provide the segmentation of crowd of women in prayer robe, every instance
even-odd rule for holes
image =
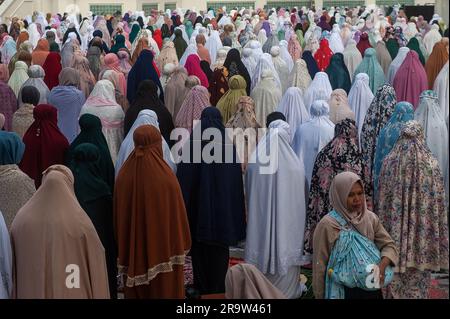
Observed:
[[[119,298],[186,298],[186,288],[192,287],[202,295],[225,293],[226,298],[301,298],[307,290],[301,274],[303,268],[312,268],[312,288],[316,298],[428,298],[432,272],[448,272],[448,202],[449,198],[448,145],[449,91],[448,30],[438,13],[427,22],[423,16],[409,17],[396,5],[387,16],[383,8],[310,10],[306,8],[248,9],[199,13],[193,11],[139,12],[79,18],[73,15],[35,13],[0,27],[0,298]],[[365,287],[368,263],[378,265],[380,287]],[[229,268],[231,247],[244,247],[244,263]],[[65,283],[72,266],[78,267],[80,289],[70,289]],[[203,155],[216,156],[213,162]]]

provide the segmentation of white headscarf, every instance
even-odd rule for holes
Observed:
[[[308,184],[308,191],[311,181],[313,169],[316,157],[320,150],[334,138],[334,128],[335,126],[328,117],[329,113],[329,106],[327,102],[323,100],[317,100],[312,104],[310,112],[311,116],[310,120],[300,126],[295,133],[292,145],[293,150],[297,155],[303,161],[305,169],[305,174]]]
[[[356,41],[352,39],[349,39],[346,48],[345,48],[343,53],[344,57],[344,62],[347,67],[348,70],[352,81],[353,81],[353,76],[355,71],[362,61],[362,56],[356,45]]]
[[[329,41],[329,46],[333,53],[343,53],[344,49],[345,49],[343,43],[342,39],[340,34],[341,32],[339,25],[335,24],[333,27]]]
[[[313,80],[308,88],[304,97],[304,101],[306,109],[310,112],[310,108],[314,101],[319,100],[323,100],[327,101],[330,99],[332,91],[333,91],[327,73],[323,72],[317,72]]]
[[[28,66],[25,62],[21,61],[17,61],[15,64],[14,70],[10,77],[8,81],[8,84],[13,91],[17,99],[19,93],[22,86],[28,79],[29,78],[28,73]]]
[[[410,22],[409,21],[408,26],[404,31],[403,33],[405,37],[407,40],[408,41],[414,37],[418,32],[416,23],[412,22]]]
[[[3,42],[0,47],[0,50],[2,59],[2,63],[7,65],[9,64],[11,60],[17,52],[17,48],[16,41],[10,36],[8,35],[4,37]]]
[[[263,53],[260,58],[256,66],[255,71],[252,77],[251,90],[253,90],[261,79],[263,71],[266,70],[270,70],[273,74],[274,80],[275,78],[276,87],[278,87],[282,91],[282,87],[280,79],[272,61],[272,59],[271,55],[267,53]]]
[[[387,82],[391,84],[392,85],[396,74],[406,58],[406,57],[410,50],[408,47],[401,47],[398,52],[397,56],[395,58],[391,63],[388,70],[387,78]]]
[[[252,49],[248,48],[244,48],[242,54],[242,56],[241,60],[244,65],[246,68],[251,78],[252,78],[253,75],[256,68],[256,63],[252,56],[253,52]]]
[[[252,50],[252,56],[255,62],[255,66],[259,61],[259,60],[264,53],[262,50],[262,46],[260,44],[257,40],[250,40],[248,44],[250,49]]]
[[[220,39],[219,32],[212,29],[211,34],[207,40],[206,41],[205,48],[208,49],[210,56],[212,66],[215,62],[217,57],[217,53],[223,46],[223,45]]]
[[[180,65],[184,66],[189,55],[193,54],[198,55],[197,51],[197,47],[196,44],[194,44],[190,43],[187,47],[185,51],[179,61]]]
[[[291,72],[289,76],[289,80],[290,86],[294,86],[300,88],[301,91],[303,96],[306,94],[306,91],[310,85],[311,81],[311,77],[308,71],[306,62],[302,59],[298,59],[295,63],[294,67]]]
[[[280,55],[282,59],[286,62],[290,73],[292,70],[294,66],[294,62],[288,50],[288,42],[285,40],[281,40],[279,43],[280,51]]]
[[[282,91],[283,95],[284,93],[288,88],[290,83],[289,82],[289,76],[290,74],[289,69],[287,64],[282,58],[280,55],[280,47],[278,46],[273,46],[270,51],[270,53],[272,57],[272,61],[276,71],[280,79],[282,86]]]
[[[0,299],[8,299],[12,298],[12,289],[13,285],[12,276],[12,253],[9,232],[6,226],[3,216],[2,212],[0,211],[0,267]]]
[[[33,23],[28,26],[29,42],[33,45],[33,49],[35,49],[39,40],[41,37],[41,36],[37,28],[37,24]]]
[[[436,43],[441,41],[442,37],[440,33],[439,32],[439,26],[435,24],[431,26],[431,30],[426,33],[423,39],[424,45],[429,55],[432,53],[434,46]]]
[[[421,95],[419,105],[415,112],[414,119],[420,123],[424,130],[424,135],[426,143],[430,150],[439,162],[439,164],[446,188],[445,190],[448,198],[449,198],[449,191],[448,186],[449,172],[448,162],[449,158],[448,145],[448,131],[445,119],[442,115],[439,104],[438,97],[433,91],[424,91]]]
[[[290,138],[292,139],[299,126],[304,123],[308,121],[310,118],[309,114],[305,107],[303,100],[302,93],[300,89],[296,87],[289,87],[286,92],[282,98],[277,110],[285,115],[287,123],[289,124],[292,133]],[[292,141],[288,141],[291,143]]]
[[[255,103],[255,113],[257,121],[260,125],[265,126],[267,115],[275,111],[281,100],[282,96],[281,88],[277,87],[275,77],[274,75],[275,71],[267,69],[262,72],[262,76],[261,80],[257,85],[251,92],[251,97]]]
[[[160,51],[158,45],[152,36],[152,32],[150,30],[146,29],[141,29],[138,34],[138,35],[132,44],[131,54],[132,56],[134,52],[140,40],[140,39],[144,38],[144,37],[148,39],[149,46],[154,54],[154,58],[156,59],[156,58],[160,53]]]
[[[24,82],[21,88],[19,93],[18,100],[19,107],[23,105],[22,98],[22,91],[25,86],[33,86],[38,90],[40,94],[40,98],[38,104],[47,104],[47,98],[50,93],[48,87],[43,80],[45,76],[45,72],[43,68],[39,65],[33,65],[28,68],[28,74],[29,78]]]
[[[360,73],[356,75],[355,80],[353,84],[349,93],[348,98],[349,105],[351,109],[355,115],[355,121],[358,128],[358,136],[360,140],[360,138],[365,116],[367,112],[374,97],[369,85],[369,76],[365,73]],[[361,143],[358,144],[361,145]]]
[[[143,125],[151,125],[155,127],[159,130],[159,125],[158,118],[155,112],[151,110],[145,109],[140,111],[135,121],[121,145],[119,150],[115,167],[115,176],[117,176],[121,168],[130,155],[133,151],[135,147],[133,137],[134,131],[139,127]],[[171,153],[169,147],[164,139],[162,139],[162,143],[163,157],[166,162],[170,167],[175,174],[176,172],[176,165],[171,157]]]
[[[437,93],[439,101],[441,114],[446,120],[449,115],[449,61],[447,61],[438,75],[434,83],[433,90]]]
[[[35,21],[35,23],[39,23],[40,24],[42,29],[41,31],[43,31],[46,29],[44,28],[48,26],[48,25],[47,21],[42,13],[39,13]]]
[[[302,162],[295,155],[289,144],[290,136],[288,124],[280,119],[270,123],[270,129],[260,142],[250,159],[246,173],[245,180],[248,207],[247,237],[245,251],[245,261],[256,266],[287,298],[299,298],[303,290],[302,286],[298,279],[303,258],[304,231],[306,214],[305,175]],[[269,168],[265,160],[270,149],[270,157]],[[263,171],[267,169],[267,174]]]
[[[261,45],[261,47],[264,45],[268,38],[267,37],[265,29],[262,29],[258,32],[257,39]]]

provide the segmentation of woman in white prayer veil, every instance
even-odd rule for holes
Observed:
[[[198,23],[194,26],[193,34],[192,32],[190,39],[190,40],[195,39],[197,35],[198,35],[201,28],[202,28],[202,24]]]
[[[282,91],[282,87],[280,79],[272,61],[272,57],[271,55],[267,53],[263,53],[260,58],[256,66],[255,71],[252,77],[251,90],[253,90],[261,79],[264,70],[268,70],[272,71],[273,76],[275,80],[276,86],[278,88]]]
[[[401,47],[399,50],[397,55],[390,65],[388,71],[386,78],[387,82],[392,85],[396,74],[399,69],[403,63],[410,50],[408,47]]]
[[[447,61],[435,80],[433,89],[436,93],[438,97],[440,107],[440,111],[443,117],[446,119],[449,117],[449,61]]]
[[[161,14],[158,18],[158,19],[155,24],[158,29],[162,29],[161,28],[164,23],[164,16],[162,15]]]
[[[317,72],[313,80],[304,95],[304,103],[306,108],[311,115],[310,109],[313,102],[320,99],[327,101],[330,99],[332,91],[333,91],[327,73],[323,72]]]
[[[220,39],[219,32],[215,30],[211,30],[211,34],[207,40],[205,45],[206,49],[208,49],[210,55],[211,61],[210,65],[214,65],[216,60],[218,51],[223,47],[222,42]]]
[[[282,40],[279,42],[280,52],[280,57],[286,62],[288,66],[289,72],[292,72],[292,70],[294,66],[294,62],[288,50],[288,41],[284,40]]]
[[[289,76],[290,74],[288,66],[285,61],[281,58],[280,53],[280,47],[278,46],[273,46],[270,51],[270,53],[272,57],[272,61],[279,77],[281,82],[282,88],[282,93],[284,94],[289,87],[290,83],[289,82]]]
[[[9,232],[4,220],[2,212],[0,210],[0,299],[8,299],[12,298],[12,288],[13,284],[12,279],[12,253]]]
[[[305,174],[307,181],[307,192],[308,192],[312,177],[312,174],[315,161],[317,155],[326,144],[334,138],[334,125],[329,118],[329,106],[327,102],[323,100],[316,100],[311,107],[310,116],[310,120],[300,126],[296,131],[293,138],[292,147],[298,158],[303,161],[305,169]]]
[[[135,40],[133,41],[132,46],[131,55],[133,55],[134,51],[136,48],[141,38],[147,38],[149,43],[149,47],[150,47],[153,53],[155,59],[160,53],[160,51],[158,45],[152,36],[152,32],[150,30],[146,29],[141,29],[138,34]]]
[[[344,57],[344,62],[348,69],[352,82],[353,80],[354,73],[362,61],[362,56],[356,45],[356,41],[353,39],[349,39],[346,47],[343,53]]]
[[[259,143],[249,162],[245,178],[245,183],[248,213],[246,246],[245,247],[245,261],[256,266],[274,286],[278,288],[287,298],[292,299],[298,298],[302,295],[304,288],[299,279],[303,256],[303,243],[306,211],[305,182],[305,175],[302,162],[295,154],[289,144],[290,138],[290,131],[289,124],[281,120],[271,122],[267,133]],[[266,162],[270,157],[270,163]]]
[[[428,53],[430,56],[432,52],[435,44],[440,41],[441,41],[442,37],[440,33],[439,32],[439,26],[435,24],[431,26],[431,30],[426,33],[423,39],[424,45]]]
[[[70,32],[66,41],[62,46],[60,56],[61,54],[61,62],[62,68],[71,67],[74,56],[75,48],[79,45],[76,34],[74,32]]]
[[[28,68],[28,74],[29,78],[24,82],[19,92],[18,101],[19,107],[23,105],[22,98],[22,91],[25,86],[32,86],[39,90],[40,96],[38,104],[47,104],[47,98],[50,93],[48,87],[43,80],[45,76],[45,72],[43,68],[39,65],[33,65]]]
[[[247,69],[248,72],[250,76],[251,79],[253,75],[256,68],[256,63],[252,56],[253,52],[252,49],[248,48],[244,48],[242,52],[242,56],[241,60],[244,65]]]
[[[157,43],[153,38],[152,36],[152,32],[150,30],[146,30],[147,35],[149,42],[149,46],[151,47],[152,51],[154,54],[154,58],[156,58],[159,56],[160,52],[160,50]],[[139,39],[139,36],[138,37]]]
[[[405,29],[403,33],[408,42],[409,42],[409,40],[413,38],[418,32],[416,23],[412,22],[409,22],[407,28]]]
[[[213,71],[217,68],[218,68],[222,67],[226,59],[226,58],[228,51],[225,47],[222,47],[222,48],[218,50],[216,58],[214,63],[211,64],[211,70]],[[242,58],[242,61],[248,70],[249,74],[251,74],[249,68],[245,65],[244,60],[244,58]]]
[[[302,94],[301,90],[296,87],[290,87],[283,96],[277,110],[285,115],[286,121],[289,125],[293,134],[291,134],[291,139],[293,139],[295,133],[300,125],[307,122],[310,118],[309,114],[304,105]],[[292,140],[289,141],[291,144]]]
[[[202,27],[199,28],[198,34],[200,35],[200,34],[204,36],[206,41],[209,39],[208,31],[207,28],[206,28],[202,26]]]
[[[234,48],[238,50],[241,54],[242,48],[242,47],[238,40],[237,33],[234,31],[232,31],[230,35],[232,42],[232,48]]]
[[[355,121],[358,128],[358,135],[359,145],[361,145],[360,137],[361,138],[362,127],[364,123],[365,116],[367,112],[374,97],[369,85],[370,80],[368,75],[364,73],[360,73],[356,75],[353,85],[350,90],[348,97],[348,101],[351,109],[355,115]]]
[[[198,55],[197,52],[197,45],[192,43],[190,43],[183,54],[179,61],[180,65],[184,66],[189,55],[193,54]]]
[[[267,40],[267,37],[265,29],[261,29],[258,33],[257,39],[261,45],[261,47],[264,45]]]
[[[115,176],[117,176],[121,168],[130,155],[133,151],[135,147],[133,137],[134,131],[139,127],[143,125],[151,125],[155,127],[159,130],[159,125],[158,118],[155,112],[151,110],[145,109],[139,112],[138,116],[135,121],[121,145],[117,156],[117,160],[115,166]],[[171,152],[168,145],[164,139],[162,139],[162,145],[163,155],[164,159],[175,174],[176,172],[176,165],[172,159]]]
[[[308,29],[305,33],[304,38],[305,42],[307,43],[312,35],[317,26],[313,19],[309,19],[310,23],[310,25]]]
[[[249,42],[249,47],[252,51],[252,57],[255,63],[255,66],[259,61],[259,60],[264,53],[263,53],[261,44],[256,40],[252,40],[250,41]]]
[[[319,38],[317,38],[315,34],[311,34],[311,36],[306,40],[305,38],[305,47],[304,51],[311,51],[312,55],[314,56],[314,55],[319,48],[320,47]]]
[[[289,76],[289,86],[293,87],[297,87],[301,90],[302,96],[304,96],[312,80],[310,74],[309,74],[306,62],[302,59],[298,59],[295,63],[293,68]]]
[[[344,49],[345,49],[343,43],[340,33],[341,33],[341,31],[338,24],[334,24],[333,27],[329,41],[329,46],[333,53],[343,53]]]
[[[343,46],[344,44],[344,48],[346,47],[348,42],[351,38],[352,34],[351,27],[346,23],[344,23],[341,29],[340,35],[342,40]]]
[[[84,53],[85,52],[88,50],[89,38],[91,34],[90,31],[91,27],[90,23],[88,19],[82,21],[79,32],[80,33],[81,41],[81,49]],[[92,27],[92,32],[93,32],[93,28]]]
[[[41,36],[37,28],[37,24],[33,23],[28,26],[29,42],[33,45],[33,49],[35,49],[39,40],[41,37]]]
[[[48,23],[43,13],[39,13],[35,21],[35,23],[39,23],[41,27],[42,34],[44,33],[45,29],[48,25]]]
[[[438,161],[444,181],[444,183],[447,200],[449,199],[449,173],[448,130],[445,119],[440,110],[440,108],[437,94],[434,91],[428,90],[421,93],[418,108],[415,110],[414,119],[420,123],[424,130],[424,136],[428,147]]]
[[[257,121],[260,125],[265,126],[267,116],[275,110],[279,104],[282,98],[282,94],[281,89],[277,87],[275,77],[274,75],[275,71],[273,70],[267,69],[262,72],[261,80],[255,88],[251,92],[250,96],[254,100],[255,104],[255,113]]]

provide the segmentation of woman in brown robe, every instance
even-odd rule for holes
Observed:
[[[182,193],[176,177],[163,158],[161,135],[157,128],[149,125],[143,125],[136,129],[133,136],[135,145],[135,149],[130,155],[122,167],[117,177],[114,195],[114,216],[115,230],[118,246],[118,260],[119,274],[123,280],[125,298],[172,298],[181,299],[185,297],[183,268],[185,257],[191,246],[191,239],[188,221]]]

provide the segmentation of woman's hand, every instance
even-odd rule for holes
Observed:
[[[385,272],[386,267],[390,265],[391,264],[391,260],[387,257],[384,256],[378,265],[379,269],[379,284],[381,289],[384,286]]]

